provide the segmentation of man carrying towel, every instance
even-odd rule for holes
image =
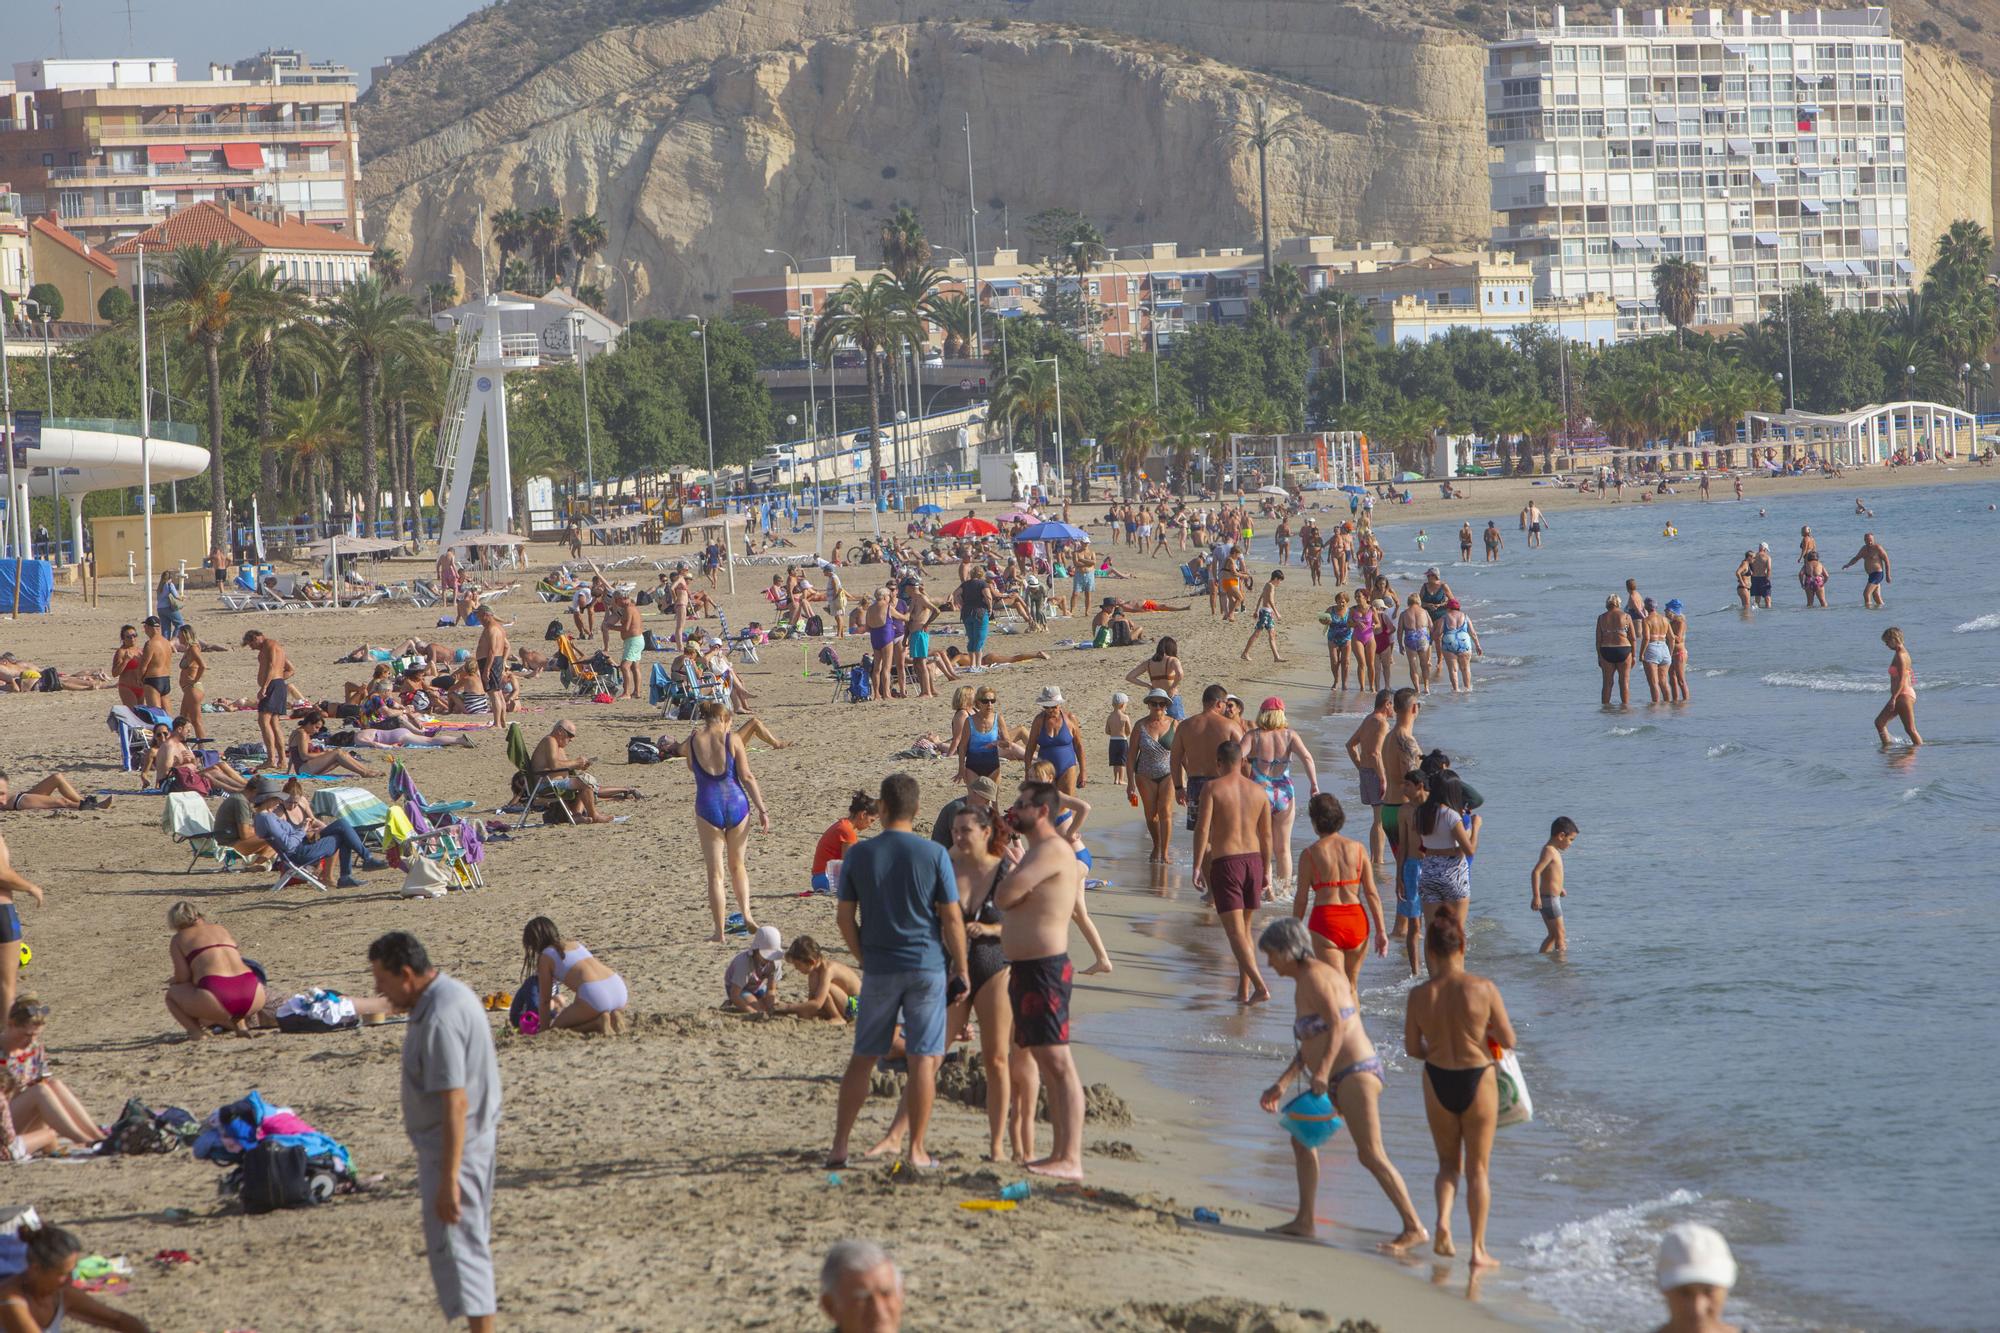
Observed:
[[[441,1309],[448,1321],[467,1318],[471,1333],[492,1333],[498,1300],[490,1246],[490,1216],[502,1091],[488,1019],[477,996],[461,982],[436,970],[420,940],[401,930],[380,937],[369,946],[368,957],[377,992],[410,1017],[402,1058],[401,1101],[405,1130],[416,1152],[426,1252]]]

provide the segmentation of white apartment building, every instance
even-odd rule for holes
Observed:
[[[1712,8],[1649,10],[1634,18],[1616,9],[1609,24],[1574,25],[1558,5],[1548,24],[1512,29],[1490,45],[1486,81],[1492,206],[1502,217],[1493,239],[1534,269],[1538,299],[1608,296],[1615,301],[1620,339],[1664,330],[1650,275],[1658,261],[1678,257],[1706,266],[1706,284],[1696,324],[1746,324],[1779,306],[1782,292],[1805,282],[1820,286],[1835,306],[1874,309],[1910,291],[1914,274],[1909,237],[1902,50],[1884,7],[1763,14]]]

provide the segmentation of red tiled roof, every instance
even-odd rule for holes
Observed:
[[[116,266],[100,252],[91,248],[60,225],[57,214],[52,211],[44,217],[35,218],[30,225],[33,231],[50,239],[111,276],[116,276]]]
[[[370,255],[374,247],[323,227],[308,223],[288,214],[277,223],[226,204],[204,201],[176,211],[144,233],[123,239],[108,248],[112,255],[132,254],[142,244],[152,251],[218,242],[242,250],[276,249]]]

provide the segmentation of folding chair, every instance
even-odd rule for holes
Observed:
[[[170,726],[173,720],[171,715],[159,709],[141,705],[119,705],[112,706],[107,716],[107,725],[113,732],[119,748],[122,769],[127,772],[136,770],[142,762],[142,757],[151,740],[152,728],[159,726]]]
[[[297,865],[288,860],[281,851],[276,851],[276,862],[279,872],[278,878],[271,886],[269,892],[277,893],[297,882],[305,884],[323,894],[330,892],[324,878],[330,858],[322,858],[313,869]]]
[[[521,818],[514,829],[520,831],[545,797],[559,808],[565,822],[574,825],[576,821],[567,796],[571,786],[569,780],[559,775],[536,774],[532,767],[532,753],[517,722],[511,722],[507,737],[507,753],[516,770],[519,785],[524,793],[524,804]]]
[[[365,842],[379,845],[390,809],[385,801],[363,788],[349,786],[319,789],[312,793],[311,806],[314,815],[326,822],[346,821]]]
[[[249,859],[234,848],[221,843],[214,836],[213,816],[204,798],[195,792],[179,791],[167,794],[161,825],[176,842],[186,844],[191,852],[191,861],[186,873],[192,874],[204,857],[221,869],[235,869]]]

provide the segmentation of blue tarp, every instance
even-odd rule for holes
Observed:
[[[49,610],[53,583],[51,564],[46,560],[24,559],[19,562],[20,578],[20,611],[46,614]],[[14,603],[16,562],[11,559],[0,559],[0,609],[11,613]]]

